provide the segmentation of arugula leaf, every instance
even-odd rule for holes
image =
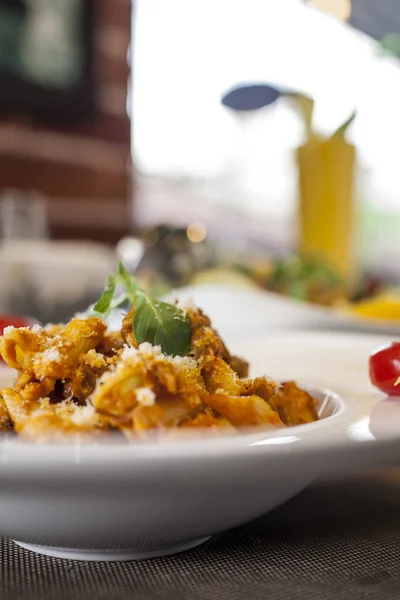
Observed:
[[[105,320],[113,310],[128,300],[131,305],[136,309],[132,322],[132,326],[135,337],[139,343],[148,342],[154,345],[159,345],[164,353],[168,355],[183,355],[187,353],[190,347],[191,333],[190,323],[186,314],[176,306],[165,302],[151,299],[130,273],[126,269],[122,262],[118,263],[118,275],[110,275],[107,279],[105,290],[93,308],[80,317],[97,316],[102,316]],[[124,286],[127,291],[114,300],[118,279]]]
[[[116,276],[112,274],[108,276],[105,289],[100,298],[93,308],[93,312],[101,314],[106,314],[108,311],[113,301],[117,283],[117,280]]]
[[[133,318],[133,330],[136,338],[139,343],[148,342],[154,345],[159,345],[164,353],[168,355],[183,355],[187,353],[190,347],[191,335],[190,323],[186,314],[176,306],[157,300],[152,300],[144,293],[142,302],[137,309]]]
[[[138,294],[145,294],[144,290],[137,282],[133,276],[129,273],[122,262],[123,261],[119,261],[118,266],[118,270],[119,276],[127,291],[132,300],[135,299]]]
[[[100,298],[95,305],[88,308],[88,310],[83,313],[76,314],[76,317],[80,318],[97,317],[101,317],[105,320],[109,317],[113,310],[114,310],[126,302],[129,298],[128,294],[124,293],[114,300],[114,297],[117,280],[114,275],[110,275],[107,279],[105,289]]]

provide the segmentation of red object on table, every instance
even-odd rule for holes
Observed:
[[[9,326],[12,326],[16,328],[21,327],[26,327],[34,325],[37,322],[33,319],[28,317],[17,316],[5,315],[0,315],[0,335],[2,335],[4,329]]]
[[[369,373],[372,384],[380,390],[390,396],[400,396],[400,385],[395,385],[400,377],[400,342],[393,342],[386,346],[378,348],[375,352],[372,353],[369,359]]]

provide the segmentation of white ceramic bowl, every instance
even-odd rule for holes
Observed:
[[[370,387],[366,373],[366,359],[370,351],[383,340],[373,337],[312,334],[288,334],[271,336],[241,344],[242,351],[254,364],[254,374],[266,372],[285,378],[290,374],[318,389],[328,386],[340,395],[330,394],[323,410],[325,418],[316,423],[270,432],[257,431],[241,436],[218,439],[182,440],[169,443],[125,446],[119,445],[98,446],[81,444],[78,440],[69,446],[36,446],[6,439],[0,442],[0,535],[14,539],[24,547],[55,556],[92,560],[125,560],[164,555],[193,547],[211,536],[257,517],[286,501],[319,477],[379,464],[391,460],[399,454],[399,427],[393,427],[394,417],[399,411],[396,401],[387,402]],[[322,405],[325,393],[321,392],[319,397]]]

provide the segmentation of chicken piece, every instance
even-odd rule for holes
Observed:
[[[249,396],[228,396],[220,394],[210,394],[205,400],[206,404],[218,414],[224,417],[234,426],[238,428],[243,428],[249,426],[257,426],[270,425],[274,427],[283,427],[284,425],[281,420],[278,413],[274,410],[261,398],[255,395]]]
[[[211,364],[216,356],[221,356],[224,351],[224,345],[218,334],[212,329],[210,319],[200,310],[193,310],[189,309],[187,312],[189,318],[192,333],[191,338],[191,353],[197,361],[201,368]]]
[[[199,309],[195,310],[189,309],[188,314],[192,331],[191,346],[191,353],[199,363],[201,367],[208,365],[213,362],[213,358],[220,356],[235,372],[240,377],[246,377],[248,374],[248,363],[241,358],[231,355],[216,330],[212,328],[210,319]]]
[[[278,386],[275,393],[269,399],[270,404],[279,414],[283,422],[288,426],[300,425],[318,420],[318,415],[316,409],[316,402],[314,398],[304,390],[300,389],[294,381],[285,382]]]
[[[97,380],[96,370],[87,365],[83,364],[76,368],[76,369],[72,376],[59,381],[61,381],[64,389],[63,397],[67,399],[76,399],[81,403],[85,403],[86,399],[91,395],[96,386]],[[105,369],[99,370],[101,373],[105,371]]]
[[[268,402],[271,397],[276,391],[276,383],[272,380],[266,377],[257,377],[252,379],[246,379],[241,381],[241,395],[247,396],[252,395],[256,395]]]
[[[71,376],[62,380],[62,383],[64,388],[63,397],[69,399],[75,399],[83,403],[94,390],[98,379],[103,373],[109,369],[109,360],[95,350],[91,349],[79,358],[79,365]]]
[[[212,393],[224,393],[228,395],[237,396],[241,395],[242,385],[237,375],[231,367],[220,357],[216,357],[212,363],[207,364],[204,368],[202,373],[207,390]]]
[[[249,371],[249,363],[243,359],[234,355],[227,355],[229,356],[224,355],[223,358],[228,363],[238,376],[240,378],[244,378],[248,377]]]

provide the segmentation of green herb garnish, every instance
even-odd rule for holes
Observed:
[[[159,345],[164,353],[168,355],[183,355],[187,353],[190,346],[191,334],[190,323],[186,314],[176,306],[162,301],[150,298],[132,275],[126,269],[120,261],[118,267],[118,275],[110,275],[107,279],[105,290],[99,300],[88,314],[107,318],[113,310],[128,300],[131,306],[136,309],[132,322],[132,326],[135,337],[139,343],[148,342],[154,345]],[[118,281],[124,286],[126,293],[114,299],[116,289]]]
[[[147,295],[144,295],[141,302],[134,315],[133,320],[133,331],[138,342],[149,342],[154,345],[159,345],[164,353],[170,355],[182,355],[187,353],[190,346],[191,332],[189,320],[183,311],[179,309],[175,306],[165,302],[150,299]]]
[[[105,289],[97,303],[93,306],[93,313],[106,314],[110,308],[114,297],[117,283],[117,279],[115,275],[109,275],[107,279]]]
[[[105,289],[97,303],[86,312],[79,316],[84,317],[95,316],[107,319],[113,311],[128,300],[128,293],[121,294],[118,298],[114,298],[118,280],[116,275],[110,274],[107,279]]]
[[[145,296],[146,294],[142,287],[138,283],[132,275],[127,271],[125,267],[121,261],[119,261],[118,266],[118,274],[120,279],[126,290],[130,300],[134,306],[138,301],[140,296]]]

